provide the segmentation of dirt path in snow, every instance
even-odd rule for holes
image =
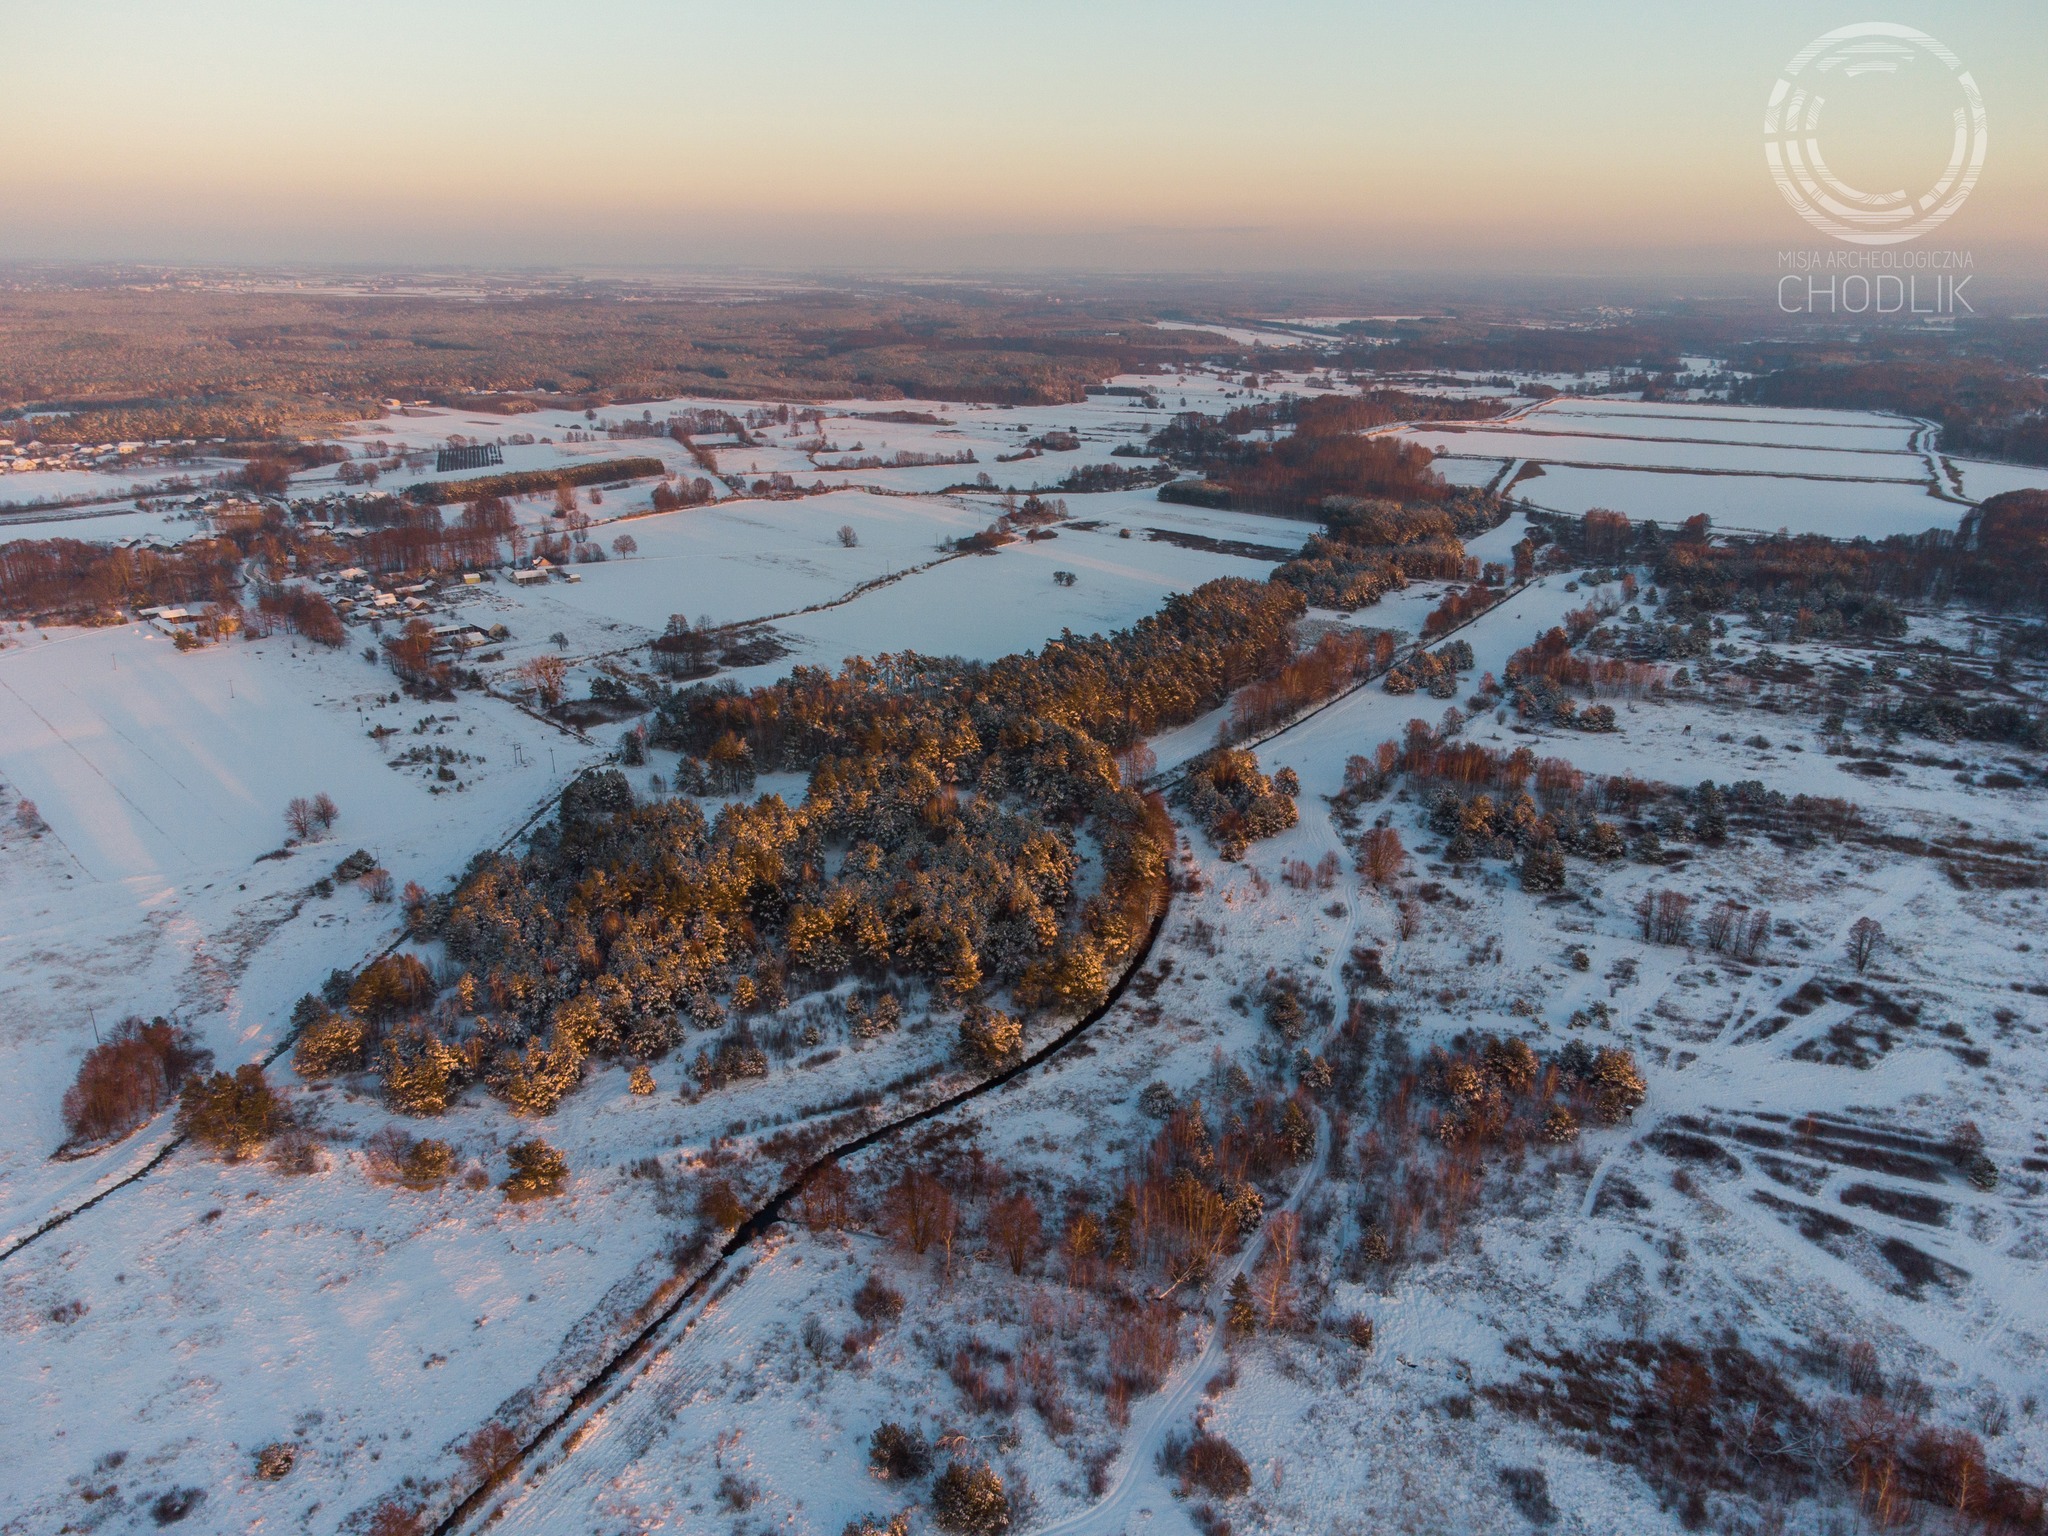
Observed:
[[[59,1209],[28,1230],[0,1236],[0,1263],[4,1263],[49,1233],[60,1228],[122,1190],[135,1185],[157,1169],[188,1140],[186,1134],[178,1132],[126,1173],[113,1178],[85,1199]],[[501,851],[527,835],[539,821],[559,804],[561,790],[551,790],[538,806],[497,846]],[[282,1057],[294,1044],[299,1030],[295,1027],[287,1029],[272,1047],[258,1059],[258,1064],[266,1068]],[[149,1134],[174,1112],[168,1108],[151,1121],[139,1126],[117,1145],[136,1143],[146,1146]],[[366,965],[397,950],[410,937],[403,928],[386,945],[363,961]],[[297,916],[300,904],[295,904],[283,918],[264,920],[267,927],[275,928]]]
[[[1069,1517],[1035,1528],[1031,1536],[1120,1536],[1147,1507],[1173,1504],[1175,1496],[1170,1480],[1158,1471],[1158,1456],[1166,1440],[1190,1418],[1209,1381],[1224,1364],[1228,1338],[1222,1315],[1229,1286],[1239,1275],[1250,1275],[1267,1249],[1274,1219],[1282,1214],[1297,1215],[1328,1169],[1332,1130],[1327,1112],[1317,1106],[1315,1150],[1285,1200],[1210,1283],[1199,1310],[1208,1322],[1200,1350],[1173,1371],[1137,1415],[1118,1457],[1116,1479],[1098,1502]],[[1357,930],[1359,893],[1348,897],[1343,927],[1323,965],[1323,977],[1333,996],[1342,996],[1341,970]],[[1342,857],[1345,850],[1326,814],[1317,822],[1322,842]],[[1318,1052],[1325,1048],[1338,1024],[1334,1022],[1311,1043]]]
[[[638,1453],[630,1442],[622,1447],[608,1410],[645,1381],[655,1367],[672,1365],[715,1303],[743,1281],[755,1257],[756,1244],[785,1217],[790,1204],[823,1169],[996,1090],[1050,1060],[1116,1008],[1133,979],[1146,966],[1171,910],[1171,887],[1163,889],[1155,917],[1142,945],[1098,1006],[1010,1068],[826,1150],[756,1207],[728,1238],[716,1260],[685,1287],[655,1293],[641,1313],[651,1316],[492,1476],[467,1495],[433,1527],[434,1536],[449,1536],[474,1521],[492,1525],[514,1505],[497,1497],[523,1478],[525,1487],[509,1494],[515,1500],[587,1445],[606,1447],[597,1475],[622,1468]],[[662,1402],[678,1401],[668,1376],[652,1384]],[[684,1382],[710,1368],[693,1364],[682,1367]],[[1319,1159],[1325,1133],[1319,1129]]]
[[[669,1299],[651,1298],[656,1314],[491,1478],[468,1495],[434,1526],[434,1536],[451,1536],[475,1523],[545,1529],[547,1502],[538,1495],[545,1477],[587,1451],[591,1464],[579,1462],[579,1486],[618,1477],[648,1445],[631,1427],[632,1416],[613,1411],[656,1370],[664,1372],[652,1389],[668,1404],[707,1368],[678,1359],[715,1303],[745,1280],[759,1239],[783,1216],[789,1203],[821,1168],[998,1088],[1048,1059],[1111,1011],[1151,954],[1171,906],[1164,901],[1144,945],[1100,1007],[1011,1070],[826,1152],[755,1211],[734,1233],[713,1265]],[[1200,1351],[1174,1371],[1137,1416],[1120,1457],[1117,1481],[1098,1504],[1044,1529],[1042,1536],[1119,1533],[1141,1504],[1173,1496],[1155,1468],[1159,1449],[1186,1418],[1222,1359],[1227,1343],[1220,1310],[1232,1279],[1255,1268],[1269,1242],[1272,1216],[1298,1213],[1328,1167],[1331,1125],[1318,1108],[1316,1149],[1283,1204],[1212,1281],[1198,1310],[1208,1321]],[[1357,693],[1385,672],[1379,669],[1327,700],[1245,742],[1248,749],[1271,743]],[[1359,894],[1347,899],[1344,926],[1324,962],[1324,980],[1341,997],[1341,972],[1357,929]],[[1501,602],[1439,636],[1397,654],[1392,666],[1489,618],[1501,620],[1514,597],[1545,582],[1540,579],[1508,589]],[[1323,845],[1343,858],[1344,847],[1325,811],[1316,821]]]

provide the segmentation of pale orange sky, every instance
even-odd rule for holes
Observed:
[[[1663,267],[1814,242],[1764,173],[1762,107],[1781,66],[1814,35],[1873,13],[1839,4],[1165,4],[653,3],[298,3],[294,0],[5,4],[0,86],[0,257],[739,263],[794,266]],[[1883,14],[1939,36],[1972,69],[1987,102],[1992,147],[1979,188],[1939,237],[2048,271],[2048,31],[2032,5],[1896,5]]]

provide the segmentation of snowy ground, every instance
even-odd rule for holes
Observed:
[[[1262,746],[1262,764],[1299,772],[1301,824],[1230,865],[1192,833],[1172,917],[1140,985],[1076,1047],[939,1127],[1044,1197],[1110,1189],[1158,1126],[1136,1104],[1145,1084],[1210,1093],[1234,1062],[1264,1081],[1271,1034],[1244,1000],[1274,967],[1297,970],[1342,1005],[1353,946],[1381,949],[1413,1054],[1469,1028],[1634,1047],[1650,1087],[1636,1120],[1499,1174],[1462,1242],[1439,1261],[1358,1279],[1357,1105],[1322,1114],[1316,1148],[1268,1199],[1304,1220],[1298,1283],[1314,1321],[1370,1316],[1372,1352],[1319,1325],[1228,1345],[1214,1327],[1225,1284],[1258,1258],[1264,1234],[1184,1296],[1176,1363],[1118,1424],[1100,1392],[1101,1341],[1121,1314],[1040,1253],[1016,1280],[975,1235],[947,1264],[909,1258],[872,1233],[777,1233],[737,1261],[506,1494],[505,1529],[822,1532],[927,1498],[868,1473],[867,1435],[892,1417],[1029,1490],[1020,1532],[1193,1531],[1158,1450],[1200,1419],[1243,1451],[1253,1488],[1219,1507],[1237,1531],[1522,1530],[1503,1470],[1540,1468],[1567,1530],[1677,1530],[1640,1477],[1473,1399],[1515,1373],[1509,1341],[1732,1331],[1763,1355],[1868,1338],[1887,1374],[1923,1380],[1936,1421],[1977,1428],[2001,1470],[2040,1482],[2048,1457],[2036,1396],[2048,1342],[2034,1104],[2047,1085],[2040,890],[1958,885],[1939,859],[1865,841],[1786,850],[1747,832],[1672,869],[1573,862],[1565,897],[1525,895],[1498,861],[1452,870],[1411,799],[1379,802],[1413,854],[1399,893],[1374,893],[1350,873],[1352,830],[1331,814],[1347,761],[1444,706],[1371,685]],[[672,1244],[693,1219],[689,1182],[716,1161],[758,1195],[780,1166],[761,1142],[870,1090],[893,1107],[924,1102],[959,1080],[942,1021],[863,1041],[824,1003],[791,1009],[767,1079],[697,1097],[677,1055],[642,1097],[607,1067],[536,1128],[474,1092],[430,1129],[456,1145],[464,1176],[424,1193],[377,1182],[363,1144],[392,1120],[366,1081],[311,1088],[274,1067],[326,1144],[311,1175],[216,1163],[190,1149],[0,1264],[0,1438],[18,1467],[0,1490],[0,1532],[140,1527],[182,1503],[189,1530],[353,1530],[386,1497],[440,1514],[471,1482],[458,1450],[487,1421],[534,1429],[673,1285]],[[395,909],[310,888],[354,847],[431,888],[513,832],[602,749],[488,694],[432,705],[399,698],[359,627],[337,653],[270,638],[181,653],[150,630],[9,631],[0,658],[0,1054],[17,1110],[0,1136],[0,1248],[143,1165],[169,1138],[165,1120],[98,1157],[54,1162],[61,1090],[96,1030],[129,1011],[179,1013],[227,1066],[268,1052],[297,996],[394,937]],[[1250,398],[1229,378],[1155,379],[1161,413],[1119,396],[1025,410],[904,401],[951,426],[826,417],[833,453],[976,451],[975,466],[811,473],[790,445],[717,449],[722,472],[847,480],[831,494],[643,516],[649,482],[590,507],[640,550],[528,590],[498,581],[446,598],[448,616],[511,630],[484,669],[502,692],[534,653],[563,654],[578,692],[598,659],[635,648],[674,615],[774,622],[790,654],[733,676],[743,683],[892,648],[988,657],[1126,624],[1215,575],[1263,576],[1311,527],[1158,502],[1149,490],[1072,497],[1057,538],[949,559],[941,547],[1003,510],[991,492],[939,493],[962,480],[1045,485],[1180,409]],[[1907,742],[1881,777],[1845,771],[1794,688],[1728,686],[1623,703],[1614,736],[1534,730],[1480,711],[1467,737],[1684,785],[1708,777],[1857,800],[1872,826],[1898,838],[2003,840],[2048,855],[2039,775],[1996,789],[2010,750]],[[1892,531],[1893,493],[1951,522],[1956,511],[1915,486],[1552,468],[1519,488],[1549,506],[1566,476],[1631,476],[1661,521],[1690,515],[1693,489],[1796,486],[1827,530]],[[1757,1136],[1809,1114],[1938,1143],[1974,1118],[2003,1177],[1993,1190],[1855,1164],[1847,1132],[1760,1156]],[[1653,885],[1770,906],[1780,926],[1756,965],[1638,938],[1633,901]],[[1860,439],[1924,467],[1918,424],[1813,411],[1769,415],[1769,451],[1855,460]],[[1596,594],[1553,572],[1464,629],[1480,675]],[[1742,442],[1638,403],[1567,401],[1575,441],[1677,437],[1680,455]],[[1068,1410],[976,1405],[948,1373],[970,1344],[992,1362],[1046,1359]],[[1877,1049],[1843,983],[1842,936],[1863,915],[1894,937],[1866,981],[1920,1011]],[[494,1189],[507,1142],[539,1128],[573,1169],[564,1198],[513,1206]],[[419,450],[456,433],[567,433],[591,422],[422,412],[363,431]],[[284,801],[325,790],[342,808],[334,834],[281,856]],[[873,1274],[904,1293],[903,1316],[854,1349],[852,1295]],[[1414,634],[1442,588],[1419,583],[1351,620]],[[678,444],[636,439],[561,445],[561,456],[654,452],[691,475]],[[1073,427],[1084,448],[998,466],[1027,436]],[[1322,890],[1288,885],[1281,865],[1334,853],[1343,873]],[[1154,743],[1166,769],[1214,741],[1212,717]],[[254,1452],[277,1440],[299,1447],[289,1477],[259,1480]],[[1961,616],[1920,614],[1913,633],[1963,644]],[[1554,440],[1509,431],[1488,472]],[[1469,546],[1497,561],[1523,532],[1518,518]],[[900,1153],[881,1147],[854,1168],[878,1185]],[[1775,649],[1815,667],[1833,654],[1816,643]],[[1789,1529],[1820,1530],[1827,1511],[1799,1508]],[[15,826],[26,797],[48,830]]]
[[[0,1246],[148,1155],[155,1135],[78,1163],[45,1160],[62,1139],[60,1094],[97,1030],[133,1013],[182,1016],[225,1066],[260,1057],[282,1036],[291,1003],[335,966],[355,965],[395,933],[395,908],[372,904],[350,886],[323,900],[308,888],[354,848],[367,848],[398,881],[445,882],[477,850],[510,834],[597,750],[501,701],[466,694],[450,705],[398,699],[390,673],[348,649],[330,654],[280,638],[209,646],[185,655],[144,625],[30,633],[0,652],[0,781],[6,789],[7,856],[0,860],[0,1061],[21,1090],[0,1142]],[[342,817],[323,841],[286,850],[285,803],[324,791],[336,799]],[[441,746],[459,754],[450,781],[405,756]],[[11,822],[20,799],[31,800],[49,829],[31,838]]]
[[[1495,865],[1450,877],[1412,805],[1385,806],[1441,894],[1405,942],[1391,900],[1343,882],[1336,893],[1287,890],[1278,867],[1342,845],[1326,811],[1347,757],[1401,732],[1418,701],[1369,689],[1269,743],[1260,758],[1301,773],[1303,823],[1233,868],[1193,843],[1202,891],[1179,897],[1151,999],[1127,1001],[1072,1055],[957,1117],[956,1137],[1044,1190],[1114,1172],[1149,1129],[1133,1102],[1147,1080],[1201,1093],[1220,1053],[1250,1062],[1263,1029],[1231,1004],[1271,965],[1311,966],[1330,980],[1350,943],[1383,945],[1417,1009],[1407,1042],[1415,1052],[1471,1026],[1527,1036],[1545,1052],[1574,1037],[1634,1046],[1650,1085],[1637,1119],[1502,1183],[1468,1247],[1380,1282],[1347,1278],[1348,1186],[1316,1160],[1300,1174],[1295,1197],[1326,1225],[1302,1278],[1330,1315],[1369,1314],[1378,1329],[1372,1354],[1314,1327],[1226,1348],[1202,1313],[1185,1320],[1180,1362],[1159,1392],[1134,1404],[1128,1432],[1106,1429],[1072,1380],[1078,1428],[1061,1430],[1027,1408],[978,1414],[947,1379],[946,1362],[961,1343],[1062,1355],[1105,1323],[1046,1266],[1019,1286],[992,1256],[956,1263],[951,1278],[865,1234],[771,1239],[710,1304],[686,1309],[624,1385],[508,1495],[501,1525],[518,1532],[723,1524],[737,1513],[718,1493],[729,1477],[753,1490],[750,1518],[771,1528],[830,1533],[863,1511],[899,1509],[919,1491],[878,1485],[865,1468],[866,1435],[887,1417],[998,1465],[1033,1499],[1022,1529],[1059,1533],[1194,1530],[1154,1456],[1167,1435],[1201,1421],[1236,1444],[1253,1470],[1252,1493],[1221,1506],[1239,1531],[1523,1529],[1501,1471],[1537,1467],[1570,1530],[1663,1531],[1681,1527],[1637,1477],[1485,1406],[1473,1390],[1514,1378],[1509,1341],[1731,1331],[1757,1353],[1780,1357],[1829,1339],[1873,1341],[1887,1375],[1925,1382],[1931,1418],[1984,1433],[2001,1470],[2038,1480],[2048,1462],[2048,1433],[2035,1408],[2048,1339],[2032,1118],[2024,1106],[2048,1078],[2038,961],[2016,934],[2039,930],[2039,891],[1958,893],[1936,863],[1826,845],[1800,854],[1745,842],[1698,854],[1674,880],[1704,900],[1721,893],[1769,905],[1782,926],[1760,965],[1640,941],[1631,912],[1638,891],[1675,882],[1668,872],[1574,864],[1568,901],[1526,897]],[[1844,775],[1805,717],[1730,696],[1629,708],[1615,737],[1521,732],[1482,715],[1473,737],[1677,782],[1755,777],[1790,793],[1851,794],[1884,827],[1953,834],[1959,810],[1982,838],[2039,836],[2041,790],[1935,790],[1918,772],[1873,782]],[[1851,1004],[1773,1012],[1810,980],[1843,981],[1842,936],[1858,916],[1876,917],[1899,942],[1865,980],[1923,1007],[1913,1027],[1865,1066],[1827,1058]],[[1937,1144],[1973,1116],[2005,1178],[1994,1192],[1869,1160],[1863,1137],[1903,1132]],[[1469,630],[1483,669],[1577,600],[1553,577]],[[855,1288],[873,1271],[909,1296],[905,1319],[844,1365],[836,1352]],[[1741,1138],[1814,1113],[1843,1124],[1780,1160]],[[1826,1509],[1800,1506],[1790,1529],[1826,1528]],[[1609,1002],[1611,1021],[1574,1027],[1572,1013]],[[802,1341],[806,1318],[834,1342],[821,1356]],[[1713,1126],[1720,1154],[1675,1127]]]
[[[1443,455],[1438,466],[1458,483],[1489,484],[1504,463],[1538,464],[1544,473],[1519,480],[1513,492],[1539,507],[1575,514],[1600,506],[1670,526],[1702,513],[1727,530],[1879,537],[1953,525],[1965,505],[1953,488],[1972,501],[2040,478],[2023,469],[1948,459],[1937,451],[1930,425],[1883,413],[1788,409],[1565,396],[1539,404],[1500,424],[1422,424],[1397,434]]]

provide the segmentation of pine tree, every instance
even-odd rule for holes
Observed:
[[[1258,1324],[1257,1311],[1250,1282],[1247,1276],[1241,1273],[1233,1279],[1228,1289],[1227,1326],[1233,1336],[1246,1337],[1256,1332]]]

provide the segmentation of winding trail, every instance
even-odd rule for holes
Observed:
[[[731,1334],[746,1308],[738,1302],[714,1325],[714,1305],[735,1292],[750,1272],[761,1242],[809,1181],[827,1166],[1001,1087],[1048,1060],[1115,1009],[1131,982],[1147,963],[1170,912],[1170,893],[1163,899],[1143,945],[1100,1006],[1011,1069],[829,1149],[749,1214],[712,1263],[685,1285],[674,1281],[641,1309],[647,1321],[493,1474],[448,1510],[431,1529],[436,1536],[500,1525],[509,1530],[548,1531],[558,1510],[545,1494],[546,1479],[575,1457],[580,1488],[618,1479],[651,1445],[634,1416],[611,1411],[636,1389],[652,1390],[660,1404],[681,1404],[715,1368],[716,1353],[680,1353],[702,1331]],[[1275,1216],[1299,1213],[1327,1171],[1332,1141],[1328,1115],[1316,1109],[1316,1148],[1285,1199],[1210,1282],[1196,1311],[1207,1324],[1200,1346],[1138,1409],[1117,1461],[1117,1478],[1099,1502],[1045,1528],[1034,1536],[1113,1536],[1142,1508],[1173,1495],[1155,1468],[1161,1445],[1187,1418],[1228,1351],[1221,1311],[1232,1280],[1253,1270],[1266,1252]],[[1334,995],[1342,996],[1341,971],[1358,928],[1360,896],[1354,891],[1345,901],[1343,923],[1322,963],[1323,980]],[[1241,743],[1252,749],[1292,732],[1363,689],[1387,670],[1378,668],[1331,697]],[[1393,666],[1479,622],[1508,619],[1512,599],[1545,582],[1540,578],[1506,590],[1501,601],[1440,635],[1396,653]],[[1322,847],[1343,857],[1342,843],[1325,810],[1313,821]],[[1338,1025],[1334,1022],[1309,1043],[1320,1051]],[[1155,777],[1155,789],[1180,777],[1177,769]]]
[[[1140,947],[1100,1004],[1013,1066],[826,1150],[754,1208],[728,1238],[715,1260],[686,1285],[659,1290],[641,1310],[647,1320],[490,1476],[454,1505],[433,1527],[434,1536],[448,1536],[475,1521],[494,1523],[505,1510],[497,1495],[519,1496],[513,1485],[524,1480],[528,1488],[590,1440],[599,1414],[643,1379],[651,1367],[671,1362],[675,1349],[696,1331],[714,1302],[737,1286],[750,1269],[758,1243],[783,1219],[791,1202],[827,1167],[996,1090],[1050,1060],[1116,1008],[1135,977],[1147,963],[1171,910],[1171,888],[1163,886],[1153,921]],[[655,1386],[666,1398],[673,1390],[665,1381]]]
[[[0,1264],[12,1258],[35,1242],[98,1205],[120,1191],[133,1186],[158,1169],[190,1138],[179,1131],[135,1168],[103,1185],[88,1197],[53,1212],[31,1228],[0,1235]],[[520,824],[496,845],[501,852],[529,834],[539,821],[554,811],[560,800],[561,789],[552,789]],[[294,1044],[300,1030],[295,1026],[288,1028],[266,1052],[257,1058],[257,1064],[267,1068],[283,1056]],[[410,938],[403,926],[381,949],[364,959],[366,965],[393,953]],[[151,1121],[134,1129],[123,1141],[145,1137],[152,1126],[175,1111],[167,1108]]]
[[[1119,1536],[1146,1507],[1171,1505],[1175,1497],[1171,1483],[1157,1471],[1158,1456],[1167,1438],[1190,1417],[1209,1380],[1224,1363],[1228,1347],[1223,1311],[1231,1281],[1253,1271],[1268,1247],[1273,1219],[1282,1214],[1298,1214],[1328,1169],[1332,1129],[1326,1111],[1316,1107],[1316,1146],[1286,1199],[1211,1282],[1199,1310],[1208,1323],[1201,1349],[1177,1367],[1135,1415],[1116,1463],[1116,1478],[1098,1502],[1062,1519],[1032,1529],[1032,1536]],[[1346,901],[1343,927],[1323,965],[1323,979],[1334,995],[1342,996],[1340,971],[1357,931],[1359,894],[1354,891]],[[1342,855],[1342,845],[1326,814],[1318,821],[1322,841]],[[1319,1051],[1337,1027],[1334,1022],[1312,1041]]]

